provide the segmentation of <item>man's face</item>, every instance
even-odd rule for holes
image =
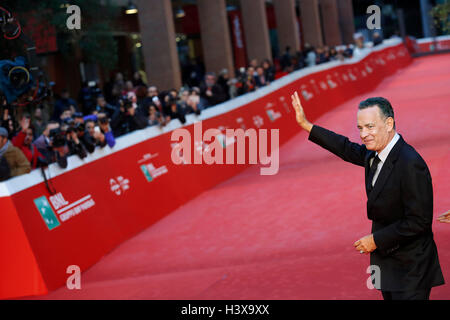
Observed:
[[[72,114],[73,113],[69,110],[66,110],[61,114],[60,119],[63,120],[69,118],[71,118]]]
[[[95,123],[93,122],[87,122],[85,126],[86,130],[91,136],[94,136],[95,130]]]
[[[137,101],[137,97],[135,93],[133,92],[128,92],[127,96],[128,100],[129,100],[133,103],[136,103]]]
[[[127,81],[125,84],[125,86],[127,90],[133,90],[134,87],[132,82],[131,81]]]
[[[187,91],[183,91],[181,95],[181,100],[185,102],[188,100],[189,96],[189,92]]]
[[[148,90],[148,95],[149,97],[153,97],[158,95],[158,91],[157,88],[152,86],[152,88],[151,86]]]
[[[207,75],[205,81],[207,86],[210,87],[214,86],[215,84],[215,76],[211,75]]]
[[[385,119],[378,106],[374,106],[361,110],[359,110],[357,114],[357,126],[360,133],[361,140],[368,150],[380,152],[385,148],[394,134],[393,126],[394,122],[391,117]]]
[[[33,130],[30,128],[29,127],[26,131],[26,136],[24,142],[24,143],[26,146],[30,146],[33,140]]]
[[[0,136],[0,149],[4,147],[3,146],[7,143],[8,139],[7,137]]]
[[[39,108],[38,107],[35,111],[34,115],[36,119],[42,119],[42,110]]]
[[[103,97],[99,97],[97,100],[97,102],[98,106],[103,107],[101,108],[105,107],[106,103],[106,101]]]

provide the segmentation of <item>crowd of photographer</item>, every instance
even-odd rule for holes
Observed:
[[[174,89],[160,92],[157,87],[146,84],[145,75],[136,71],[131,80],[125,80],[120,72],[101,89],[95,83],[84,83],[77,98],[70,97],[69,90],[63,90],[54,103],[45,101],[36,107],[31,114],[22,114],[19,120],[14,119],[8,108],[4,108],[0,124],[0,181],[29,172],[33,169],[46,166],[56,162],[62,168],[67,168],[69,156],[76,155],[82,159],[97,148],[114,147],[116,137],[150,126],[164,126],[173,119],[178,119],[183,125],[188,114],[199,115],[204,110],[236,97],[256,90],[293,71],[334,60],[342,60],[352,57],[366,48],[362,36],[355,34],[355,45],[317,48],[306,45],[303,52],[291,53],[289,46],[273,66],[268,59],[260,63],[255,59],[250,62],[248,67],[237,70],[234,78],[230,77],[226,69],[222,70],[217,77],[215,73],[207,73],[202,76],[202,80],[178,90]],[[374,41],[374,45],[381,43]]]
[[[62,168],[66,168],[68,164],[68,156],[76,155],[82,159],[97,148],[114,147],[116,137],[124,135],[136,130],[155,125],[164,126],[173,119],[179,119],[183,124],[186,120],[185,116],[191,113],[200,114],[200,88],[180,91],[172,90],[160,93],[157,88],[153,86],[147,87],[142,80],[124,82],[120,72],[113,82],[106,85],[104,90],[100,90],[96,84],[83,86],[77,100],[71,98],[68,90],[63,90],[53,105],[46,100],[33,110],[33,114],[24,113],[16,120],[10,110],[4,104],[0,122],[0,182],[29,172],[33,169],[47,166],[51,163],[56,163]]]

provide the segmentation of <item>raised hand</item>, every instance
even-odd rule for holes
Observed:
[[[311,131],[313,125],[307,120],[297,91],[295,91],[295,93],[291,96],[292,100],[292,105],[296,113],[296,120],[299,125],[304,129],[309,132]]]

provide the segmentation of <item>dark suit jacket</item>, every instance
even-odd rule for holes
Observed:
[[[433,237],[432,229],[433,213],[433,195],[431,175],[425,162],[415,149],[400,138],[391,150],[380,172],[370,195],[366,187],[367,200],[367,214],[372,223],[372,231],[377,249],[370,254],[370,264],[379,266],[381,274],[381,290],[388,291],[405,291],[425,289],[444,284],[444,280],[439,263],[437,250]],[[366,186],[368,177],[371,158],[375,156],[375,152],[367,150],[365,146],[350,142],[348,138],[318,126],[314,125],[308,139],[328,150],[346,161],[364,167],[365,171]]]

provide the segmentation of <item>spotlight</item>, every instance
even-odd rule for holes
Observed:
[[[128,5],[125,11],[126,14],[135,14],[139,11],[138,10],[135,4],[131,1],[129,1]]]
[[[178,18],[182,18],[185,17],[185,12],[180,6],[176,11],[175,15],[177,19]]]

